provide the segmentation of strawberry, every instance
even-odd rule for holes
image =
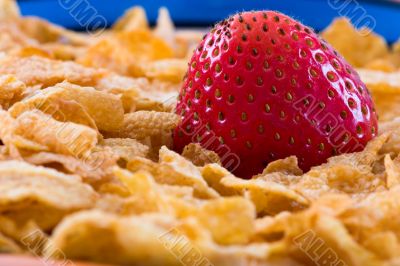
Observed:
[[[327,158],[342,153],[360,151],[377,133],[377,117],[369,92],[354,69],[327,43],[308,27],[285,15],[274,11],[257,11],[237,14],[219,23],[206,35],[194,53],[178,99],[176,113],[182,116],[182,121],[174,132],[174,147],[179,153],[187,143],[198,142],[204,147],[218,153],[225,167],[240,177],[247,178],[262,171],[269,162],[292,155],[297,156],[301,168],[306,172],[311,167],[326,162]]]

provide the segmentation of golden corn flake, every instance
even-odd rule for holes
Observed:
[[[169,134],[178,124],[180,120],[179,116],[172,113],[163,112],[147,111],[137,111],[137,112],[125,114],[124,118],[124,122],[122,128],[118,131],[114,132],[110,132],[110,136],[122,138],[126,138],[143,139],[150,136],[155,136],[159,137],[165,134]]]
[[[61,223],[56,229],[51,239],[54,249],[57,248],[62,250],[68,258],[75,259],[89,259],[105,263],[129,264],[133,265],[145,262],[150,265],[179,265],[179,259],[165,247],[181,248],[186,244],[191,244],[191,240],[186,238],[180,243],[178,236],[165,234],[174,232],[174,227],[178,223],[168,216],[137,216],[122,218],[111,214],[98,211],[91,211],[89,212],[83,212],[70,216]],[[48,250],[47,255],[53,255],[52,251]]]
[[[16,117],[26,110],[38,109],[51,115],[58,120],[65,122],[69,121],[85,125],[103,130],[118,130],[122,125],[124,112],[122,104],[119,98],[115,95],[104,92],[98,91],[90,87],[82,87],[65,82],[53,86],[41,91],[32,97],[30,97],[16,104],[10,111],[13,116]],[[79,106],[73,106],[76,102]],[[92,124],[94,120],[95,125]]]
[[[149,152],[149,147],[145,145],[134,139],[127,138],[125,139],[115,138],[112,138],[108,139],[104,139],[100,144],[107,147],[110,147],[112,151],[113,152],[122,160],[126,162],[128,162],[132,160],[136,157],[147,157]]]
[[[161,177],[168,182],[174,182],[171,184],[189,185],[193,187],[200,194],[207,197],[219,197],[218,193],[207,185],[201,174],[200,170],[194,165],[190,162],[173,151],[164,146],[160,150],[160,164],[163,166],[168,166],[165,168],[171,169],[174,173],[174,177],[170,176],[166,171],[164,177]]]
[[[328,159],[328,163],[313,168],[307,173],[303,175],[295,185],[295,189],[310,199],[314,200],[324,194],[331,193],[345,193],[357,197],[363,197],[374,191],[380,191],[384,190],[386,186],[383,176],[373,174],[373,165],[379,161],[381,156],[378,154],[383,145],[388,140],[388,135],[382,135],[369,143],[364,151],[350,154],[345,154]]]
[[[20,15],[20,11],[18,6],[16,2],[12,0],[0,0],[0,18],[1,20],[6,19],[14,19],[19,17]]]
[[[400,89],[400,76],[398,72],[387,73],[382,71],[378,71],[362,69],[359,69],[360,76],[363,81],[367,86],[371,92],[378,113],[380,121],[389,121],[395,118],[400,115],[399,108],[400,94],[398,93]]]
[[[68,44],[72,46],[85,46],[90,44],[94,42],[95,38],[90,34],[84,34],[68,30],[60,26],[50,23],[43,19],[36,17],[32,16],[30,17],[24,17],[13,23],[17,25],[22,32],[29,37],[35,39],[41,44],[48,43],[59,43]]]
[[[166,82],[158,80],[153,80],[150,84],[148,88],[145,90],[140,91],[139,98],[136,103],[136,110],[153,110],[161,112],[172,112],[176,104],[180,84],[176,83]]]
[[[58,121],[63,122],[71,122],[82,125],[90,127],[97,131],[98,129],[95,122],[82,105],[77,102],[73,100],[67,100],[58,96],[62,93],[60,88],[50,88],[38,92],[38,93],[21,101],[17,103],[11,108],[10,107],[9,113],[15,118],[22,114],[23,112],[30,111],[39,110],[51,116]]]
[[[387,154],[384,160],[386,172],[386,186],[389,188],[391,188],[395,186],[400,185],[400,169],[398,164],[398,160],[396,163],[389,157],[391,156]]]
[[[385,190],[386,186],[384,176],[374,175],[372,165],[380,160],[378,153],[382,146],[386,142],[388,135],[383,135],[368,144],[364,152],[350,154],[346,154],[330,158],[327,163],[313,168],[307,173],[301,176],[286,174],[279,172],[265,173],[250,180],[244,180],[230,176],[223,178],[221,182],[226,186],[236,189],[246,191],[246,196],[250,198],[256,206],[258,213],[273,214],[288,210],[293,211],[302,209],[320,197],[327,194],[334,193],[347,194],[356,197],[362,198],[372,192]],[[272,163],[272,166],[277,165],[279,161]],[[290,159],[284,159],[287,163]]]
[[[42,53],[38,52],[39,54],[35,53],[36,55],[40,55],[41,56],[46,57],[46,54],[50,55],[53,59],[65,61],[74,61],[84,53],[86,49],[84,46],[80,47],[75,47],[67,44],[57,43],[46,43],[41,46],[42,48],[43,46]],[[28,55],[30,51],[23,50],[19,51],[18,51],[17,55],[23,56],[27,56]]]
[[[399,205],[397,195],[399,191],[399,187],[395,187],[387,192],[380,192],[372,193],[362,201],[349,207],[342,213],[339,217],[345,225],[354,236],[355,239],[361,243],[368,249],[382,259],[392,259],[397,257],[396,251],[392,250],[400,245],[397,239],[399,232],[399,227],[396,221],[396,213],[399,209]],[[382,243],[380,250],[375,244],[370,242],[374,239],[384,239],[388,242]],[[391,233],[395,233],[396,238],[391,237]]]
[[[370,89],[372,92],[377,91],[385,91],[385,90],[389,91],[393,90],[396,91],[400,84],[400,78],[397,72],[395,73],[386,73],[382,71],[371,70],[365,69],[358,69],[357,71],[359,74],[361,78],[366,85],[371,87]]]
[[[23,158],[25,161],[35,165],[51,165],[51,167],[65,173],[79,175],[86,183],[97,183],[108,177],[112,171],[112,167],[116,165],[118,158],[112,151],[95,148],[89,156],[81,158],[79,158],[72,156],[47,152],[38,152],[33,154],[25,155]]]
[[[0,139],[4,145],[8,146],[9,149],[13,148],[11,147],[15,141],[15,139],[13,135],[14,128],[17,126],[16,122],[7,111],[1,110],[0,111],[0,118],[2,122],[2,126],[0,128]]]
[[[164,7],[163,7],[159,9],[157,21],[156,26],[154,30],[154,34],[162,39],[172,47],[176,50],[175,43],[175,38],[176,30],[173,22],[171,18],[168,10]]]
[[[48,229],[57,224],[61,217],[72,211],[82,209],[89,208],[94,205],[97,195],[88,185],[82,184],[77,176],[69,176],[48,168],[33,166],[24,162],[12,161],[4,161],[0,163],[0,212],[4,215],[20,222],[32,219],[36,221],[39,226],[44,229]]]
[[[199,169],[190,162],[185,159],[178,154],[163,147],[160,151],[160,162],[159,164],[147,159],[138,157],[127,164],[127,168],[133,172],[140,171],[146,171],[152,174],[157,183],[164,184],[182,186],[189,186],[193,187],[195,196],[202,198],[213,198],[218,197],[218,193],[213,189],[209,187],[207,183],[203,178]]]
[[[141,89],[145,89],[149,85],[149,81],[144,78],[130,78],[113,74],[114,75],[108,75],[98,81],[96,85],[96,89],[114,94],[119,95],[126,113],[132,112],[136,111],[136,103]]]
[[[65,122],[65,123],[54,120],[51,116],[45,114],[39,111],[30,111],[21,114],[16,120],[16,124],[12,134],[20,136],[37,143],[46,146],[51,151],[58,153],[75,156],[78,158],[84,158],[88,156],[97,143],[97,135],[96,131],[88,127],[69,122]]]
[[[115,94],[123,94],[124,92],[131,91],[146,90],[150,83],[148,79],[142,77],[140,78],[135,78],[114,74],[108,74],[98,81],[96,85],[97,89],[109,92]]]
[[[214,163],[221,164],[219,156],[214,152],[212,151],[207,150],[201,147],[199,144],[195,143],[191,143],[186,146],[185,147],[182,153],[182,156],[189,160],[194,164],[197,166],[204,166],[208,164]]]
[[[243,195],[243,191],[224,185],[222,181],[224,177],[233,176],[229,171],[218,164],[212,163],[213,164],[208,164],[204,166],[201,170],[201,172],[202,176],[209,186],[215,190],[221,195],[224,196],[228,196]]]
[[[332,217],[325,215],[316,215],[316,217],[311,217],[308,219],[315,219],[315,222],[309,221],[309,224],[301,224],[304,226],[309,226],[300,231],[296,231],[296,221],[294,218],[291,222],[291,226],[294,230],[289,229],[290,233],[288,234],[293,242],[296,249],[293,253],[294,256],[301,256],[304,263],[312,263],[312,261],[317,259],[321,260],[325,260],[331,263],[340,263],[346,265],[378,265],[379,260],[374,254],[370,252],[355,241],[340,221]],[[314,245],[317,243],[321,243],[318,249]]]
[[[0,21],[0,41],[1,39],[0,47],[0,51],[4,52],[13,53],[17,51],[26,47],[38,47],[39,44],[36,40],[32,39],[27,36],[13,23],[8,20],[4,21]]]
[[[204,31],[176,29],[167,10],[161,7],[155,28],[149,25],[143,7],[133,7],[111,28],[100,34],[76,33],[35,17],[21,17],[14,1],[0,0],[0,149],[0,252],[15,253],[27,252],[47,258],[86,260],[104,263],[127,265],[204,265],[227,266],[256,265],[397,265],[399,261],[400,237],[399,215],[400,209],[400,116],[399,43],[394,44],[390,49],[382,38],[366,29],[356,30],[347,19],[339,18],[321,34],[355,67],[371,92],[379,117],[379,135],[367,145],[363,151],[331,157],[326,163],[303,172],[294,156],[271,162],[262,173],[247,180],[236,177],[222,166],[218,155],[194,143],[187,145],[181,155],[173,151],[172,133],[181,120],[173,111],[189,60]]]
[[[110,69],[120,74],[135,77],[145,76],[145,71],[143,66],[153,61],[170,58],[173,56],[173,51],[164,41],[156,37],[146,30],[140,29],[134,31],[120,32],[113,33],[89,48],[83,57],[77,60],[84,65],[94,67],[101,67]]]
[[[54,85],[65,80],[75,84],[91,86],[95,84],[97,80],[101,78],[104,74],[104,70],[98,70],[84,67],[73,62],[64,62],[35,56],[29,57],[24,57],[20,58],[11,56],[0,56],[0,74],[10,74],[15,76],[19,80],[30,86],[37,85],[41,85],[45,87]]]
[[[289,175],[302,175],[303,171],[299,168],[298,163],[297,157],[295,156],[291,156],[284,159],[277,160],[268,164],[268,165],[260,176],[276,172],[281,173],[283,173]]]
[[[124,170],[116,168],[115,173],[117,177],[118,177],[127,188],[131,195],[129,199],[125,204],[124,209],[122,212],[123,213],[139,214],[145,212],[157,212],[162,211],[166,209],[164,198],[160,195],[162,190],[158,188],[152,176],[145,172],[140,171],[134,174]]]
[[[10,55],[18,57],[28,57],[37,56],[52,59],[54,59],[54,57],[51,51],[41,48],[33,46],[26,46],[9,52]]]
[[[394,156],[397,156],[400,152],[400,119],[398,118],[395,119],[391,121],[381,123],[379,128],[380,134],[389,134],[389,136],[388,140],[382,147],[380,151],[380,154],[384,154],[388,153]]]
[[[372,70],[374,70],[386,72],[392,72],[396,71],[397,67],[396,66],[391,60],[385,59],[375,59],[364,66],[364,68]]]
[[[333,217],[346,211],[351,204],[351,200],[337,195],[332,196],[322,197],[319,202],[308,209],[297,213],[282,213],[273,217],[267,217],[257,222],[257,232],[261,233],[263,239],[275,241],[275,248],[273,251],[275,256],[291,257],[299,263],[307,265],[317,262],[341,265],[362,265],[368,262],[368,265],[379,265],[377,257],[357,242],[338,217]],[[336,208],[339,207],[339,212]]]
[[[239,246],[225,247],[217,245],[210,239],[205,228],[195,220],[189,219],[179,221],[170,216],[163,216],[154,214],[135,216],[122,217],[99,211],[88,211],[68,216],[56,229],[51,239],[54,246],[45,253],[50,257],[54,249],[61,249],[69,259],[89,259],[105,263],[113,263],[134,265],[144,262],[149,265],[177,265],[184,261],[188,265],[219,265],[226,266],[230,265],[239,266],[242,262],[260,261],[268,257],[271,245],[265,244],[255,244],[243,247]],[[96,242],[91,240],[96,237]]]
[[[22,251],[15,241],[8,237],[7,237],[0,233],[0,253],[22,253]]]
[[[162,184],[158,178],[149,172],[141,170],[137,171],[133,174],[131,172],[118,168],[115,169],[115,174],[130,193],[130,196],[117,200],[114,199],[112,204],[110,200],[106,201],[109,208],[114,209],[114,212],[124,215],[139,214],[149,212],[157,212],[169,214],[172,214],[178,217],[185,217],[198,215],[198,207],[200,207],[200,201],[194,198],[194,188],[187,186],[178,186]]]
[[[127,10],[126,10],[123,16],[117,20],[113,26],[113,30],[118,31],[132,31],[136,30],[149,29],[149,28],[148,22],[145,10],[141,7],[140,6],[136,6]]]
[[[257,212],[262,215],[280,213],[278,212],[289,210],[293,211],[301,209],[309,205],[309,200],[293,189],[279,183],[260,179],[245,180],[235,177],[229,176],[222,179],[221,181],[223,185],[240,191],[244,190],[246,197],[250,199],[255,204]]]
[[[12,142],[6,143],[6,147],[10,150],[9,151],[11,158],[17,159],[21,159],[21,158],[25,153],[28,154],[36,152],[42,152],[49,151],[49,148],[45,145],[36,142],[25,138],[21,136],[15,135],[17,136],[13,136]]]
[[[0,105],[3,109],[7,109],[22,98],[26,88],[25,84],[22,82],[17,80],[14,76],[8,75],[4,75],[0,76]]]
[[[115,94],[120,96],[126,113],[142,110],[152,110],[162,112],[170,112],[175,106],[180,84],[172,83],[164,81],[154,80],[150,81],[145,78],[133,78],[112,74],[113,75],[108,75],[98,81],[95,87],[100,90]]]
[[[204,35],[207,32],[203,31],[182,29],[180,29],[176,31],[176,45],[178,48],[177,56],[180,58],[185,58],[190,59],[192,55],[192,52],[196,49],[198,44],[202,39]]]
[[[389,52],[386,42],[382,37],[373,33],[370,29],[364,28],[358,30],[354,28],[350,21],[346,18],[338,18],[332,22],[332,24],[322,33],[322,37],[329,43],[351,64],[355,67],[362,67],[369,63],[375,59],[387,56]]]
[[[156,176],[158,172],[158,168],[156,167],[160,166],[155,162],[149,159],[140,157],[136,157],[128,162],[126,168],[132,172],[136,172],[142,170],[150,173],[154,176]]]
[[[309,174],[306,174],[295,186],[296,191],[300,192],[310,200],[314,200],[325,194],[334,193],[345,193],[357,197],[363,197],[369,193],[374,191],[385,190],[385,181],[378,176],[375,176],[370,172],[344,165],[335,165],[322,170],[323,169],[316,170]]]
[[[64,82],[57,85],[56,87],[59,87],[63,89],[61,94],[57,96],[63,99],[76,101],[86,108],[85,109],[94,120],[97,126],[101,130],[110,131],[118,129],[122,126],[123,122],[123,116],[124,112],[121,100],[116,96],[109,93],[98,91],[92,88],[86,87],[81,87]]]
[[[241,197],[232,197],[228,198],[221,198],[209,201],[201,207],[199,217],[202,224],[209,229],[216,243],[227,245],[242,244],[247,244],[254,232],[255,220],[256,214],[254,206],[251,202]]]
[[[0,233],[6,236],[11,240],[18,246],[19,252],[27,251],[31,253],[35,253],[41,255],[47,241],[48,236],[43,230],[39,228],[35,221],[30,220],[22,224],[18,223],[14,220],[8,217],[4,216],[0,216]]]
[[[400,57],[399,59],[400,51],[400,40],[397,41],[397,42],[392,45],[392,49],[390,57],[392,63],[398,68],[400,68]]]
[[[388,231],[384,231],[386,232],[381,232],[373,234],[366,238],[362,243],[365,248],[371,251],[377,255],[380,259],[385,260],[389,260],[396,257],[397,253],[400,248],[400,244],[395,233]]]
[[[187,70],[187,63],[186,59],[165,59],[163,60],[158,60],[150,63],[144,68],[145,76],[149,78],[154,79],[162,80],[177,83],[181,82]]]
[[[324,168],[324,166],[332,166],[341,165],[352,166],[356,168],[366,169],[370,169],[373,163],[377,161],[381,158],[380,151],[388,140],[389,138],[389,133],[387,132],[381,134],[377,137],[369,142],[362,152],[357,152],[344,154],[337,156],[332,157],[328,159],[328,163],[320,166],[320,168]],[[317,165],[314,169],[319,167]]]

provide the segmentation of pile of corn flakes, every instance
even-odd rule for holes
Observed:
[[[359,72],[374,98],[380,118],[380,135],[361,152],[333,157],[325,164],[304,173],[299,169],[295,156],[270,163],[261,174],[246,181],[234,176],[221,166],[217,155],[194,144],[188,145],[181,155],[171,150],[171,131],[180,121],[172,111],[191,52],[202,36],[202,32],[175,30],[167,10],[161,8],[156,28],[149,27],[144,10],[134,6],[110,29],[101,34],[72,32],[35,17],[21,17],[14,2],[0,0],[0,253],[28,254],[53,259],[81,260],[122,265],[381,265],[400,265],[400,43],[388,47],[383,38],[372,33],[362,34],[343,18],[336,19],[322,34]]]

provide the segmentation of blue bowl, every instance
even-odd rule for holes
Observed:
[[[199,1],[175,0],[163,1],[159,0],[143,1],[121,0],[23,0],[18,2],[24,15],[34,15],[42,17],[68,28],[78,30],[84,30],[88,28],[109,26],[128,8],[134,5],[140,5],[145,8],[150,22],[154,23],[157,16],[158,7],[164,6],[168,8],[175,23],[180,26],[208,26],[238,11],[264,9],[277,10],[292,16],[317,30],[322,30],[331,22],[334,17],[347,16],[351,18],[353,23],[358,27],[367,26],[386,38],[388,42],[395,42],[400,36],[400,4],[394,1],[374,0],[283,0],[276,1],[268,0],[249,0],[245,1],[239,0],[205,0]]]

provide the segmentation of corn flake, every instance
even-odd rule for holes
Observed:
[[[168,9],[167,9],[163,7],[159,9],[157,21],[156,26],[154,30],[154,34],[159,37],[163,39],[164,41],[170,45],[171,46],[169,47],[178,48],[173,46],[175,46],[175,38],[176,30],[173,22],[170,16]]]
[[[224,196],[228,196],[243,195],[243,191],[225,185],[221,182],[224,178],[229,176],[232,177],[233,175],[227,170],[218,164],[212,163],[214,164],[208,164],[203,167],[202,166],[201,173],[204,179],[210,187],[217,191],[220,195]]]
[[[125,114],[122,128],[116,132],[110,132],[110,136],[122,138],[126,138],[143,139],[150,136],[160,137],[165,134],[169,135],[172,130],[176,127],[180,120],[179,116],[174,114],[165,112],[145,111],[137,111],[137,112]]]
[[[45,87],[54,85],[65,80],[75,84],[86,86],[94,85],[98,79],[99,79],[104,75],[104,71],[84,67],[73,62],[65,62],[34,56],[28,57],[0,56],[0,74],[10,74],[15,76],[19,80],[23,82],[28,86],[41,85]]]
[[[346,18],[339,18],[334,20],[330,26],[321,33],[322,37],[326,40],[351,64],[355,67],[363,67],[375,59],[387,56],[389,53],[388,47],[384,39],[380,36],[373,33],[370,29],[364,28],[358,30],[354,28],[350,21]]]
[[[216,243],[225,245],[244,244],[248,243],[255,230],[255,217],[256,215],[254,206],[250,201],[240,197],[232,197],[228,198],[221,198],[208,201],[208,202],[201,207],[199,217],[202,224],[209,229]]]
[[[176,29],[167,10],[161,7],[155,28],[149,25],[143,7],[133,7],[110,29],[100,34],[76,33],[34,17],[21,17],[14,1],[0,1],[0,93],[0,252],[15,253],[27,252],[48,258],[87,260],[120,265],[211,265],[226,266],[259,265],[399,265],[400,234],[399,217],[400,148],[399,89],[400,45],[396,42],[390,49],[382,38],[366,29],[356,29],[344,18],[338,19],[321,34],[352,64],[357,67],[361,78],[370,90],[380,117],[379,135],[360,152],[331,157],[326,163],[302,172],[294,156],[271,162],[262,173],[247,180],[237,178],[221,165],[219,155],[190,143],[181,155],[169,149],[173,146],[172,132],[180,121],[174,110],[188,61],[205,31]]]
[[[195,143],[191,143],[186,146],[185,147],[182,153],[182,156],[189,160],[194,164],[197,166],[204,166],[208,164],[214,163],[221,164],[219,156],[215,153],[215,152],[207,150],[201,147],[199,144]]]
[[[132,160],[136,157],[147,157],[149,152],[149,147],[139,142],[134,139],[126,138],[127,139],[111,138],[109,139],[104,139],[101,143],[101,145],[108,147],[110,147],[112,151],[113,152],[122,160],[126,163]]]
[[[0,212],[4,215],[20,222],[27,221],[31,219],[35,220],[40,227],[44,229],[53,228],[63,216],[72,211],[82,209],[89,208],[94,205],[97,196],[95,192],[87,185],[82,184],[77,176],[69,176],[48,168],[33,166],[23,162],[13,161],[4,161],[0,163],[0,206]]]
[[[14,19],[19,17],[20,15],[20,11],[18,6],[16,2],[11,0],[1,0],[0,3],[0,18],[1,20],[6,19]]]
[[[389,121],[395,118],[400,115],[399,110],[399,106],[398,104],[400,100],[398,91],[400,90],[400,76],[398,72],[386,73],[382,71],[378,71],[362,69],[359,69],[359,73],[362,80],[367,86],[371,92],[379,117],[380,121]]]
[[[218,193],[211,188],[209,188],[207,184],[203,178],[199,169],[190,162],[176,153],[170,150],[165,146],[160,149],[160,164],[166,166],[166,168],[170,168],[175,174],[175,178],[177,179],[172,182],[177,182],[177,184],[184,185],[189,185],[194,187],[195,191],[204,196],[211,197],[211,198],[218,197]],[[167,180],[174,180],[166,173],[164,177]]]
[[[105,130],[118,130],[122,125],[124,112],[122,104],[119,98],[115,95],[104,92],[98,91],[90,87],[82,87],[65,82],[41,91],[35,95],[24,100],[16,104],[10,112],[15,117],[27,110],[38,109],[51,115],[62,122],[69,121],[89,126],[96,129]],[[72,107],[74,104],[79,106]],[[73,110],[68,110],[70,108]]]
[[[142,7],[136,6],[125,11],[124,15],[120,18],[117,21],[113,26],[114,31],[131,31],[145,29],[149,29],[148,21],[147,18],[145,10]]]
[[[51,151],[62,154],[75,156],[78,158],[84,158],[88,156],[97,143],[97,135],[96,131],[88,127],[68,122],[63,123],[55,120],[50,116],[38,111],[30,111],[22,114],[15,120],[16,124],[12,134],[17,135],[47,147]]]
[[[19,81],[14,77],[10,75],[3,75],[1,76],[0,77],[0,105],[3,109],[7,109],[13,105],[13,104],[22,99],[24,93],[26,88],[25,84],[20,81]]]
[[[142,29],[138,29],[133,31],[116,32],[101,40],[97,43],[89,48],[87,50],[83,57],[79,58],[78,62],[84,65],[94,67],[101,68],[101,67],[110,69],[120,74],[135,77],[140,77],[146,75],[143,66],[153,61],[170,58],[173,56],[173,51],[164,41],[156,37],[146,30]]]
[[[111,173],[112,169],[116,164],[118,159],[113,152],[96,148],[88,157],[82,158],[77,158],[74,156],[45,152],[39,152],[32,154],[26,155],[22,158],[25,161],[35,165],[46,165],[59,171],[69,174],[75,174],[80,176],[86,183],[97,183],[101,181],[106,181]]]

